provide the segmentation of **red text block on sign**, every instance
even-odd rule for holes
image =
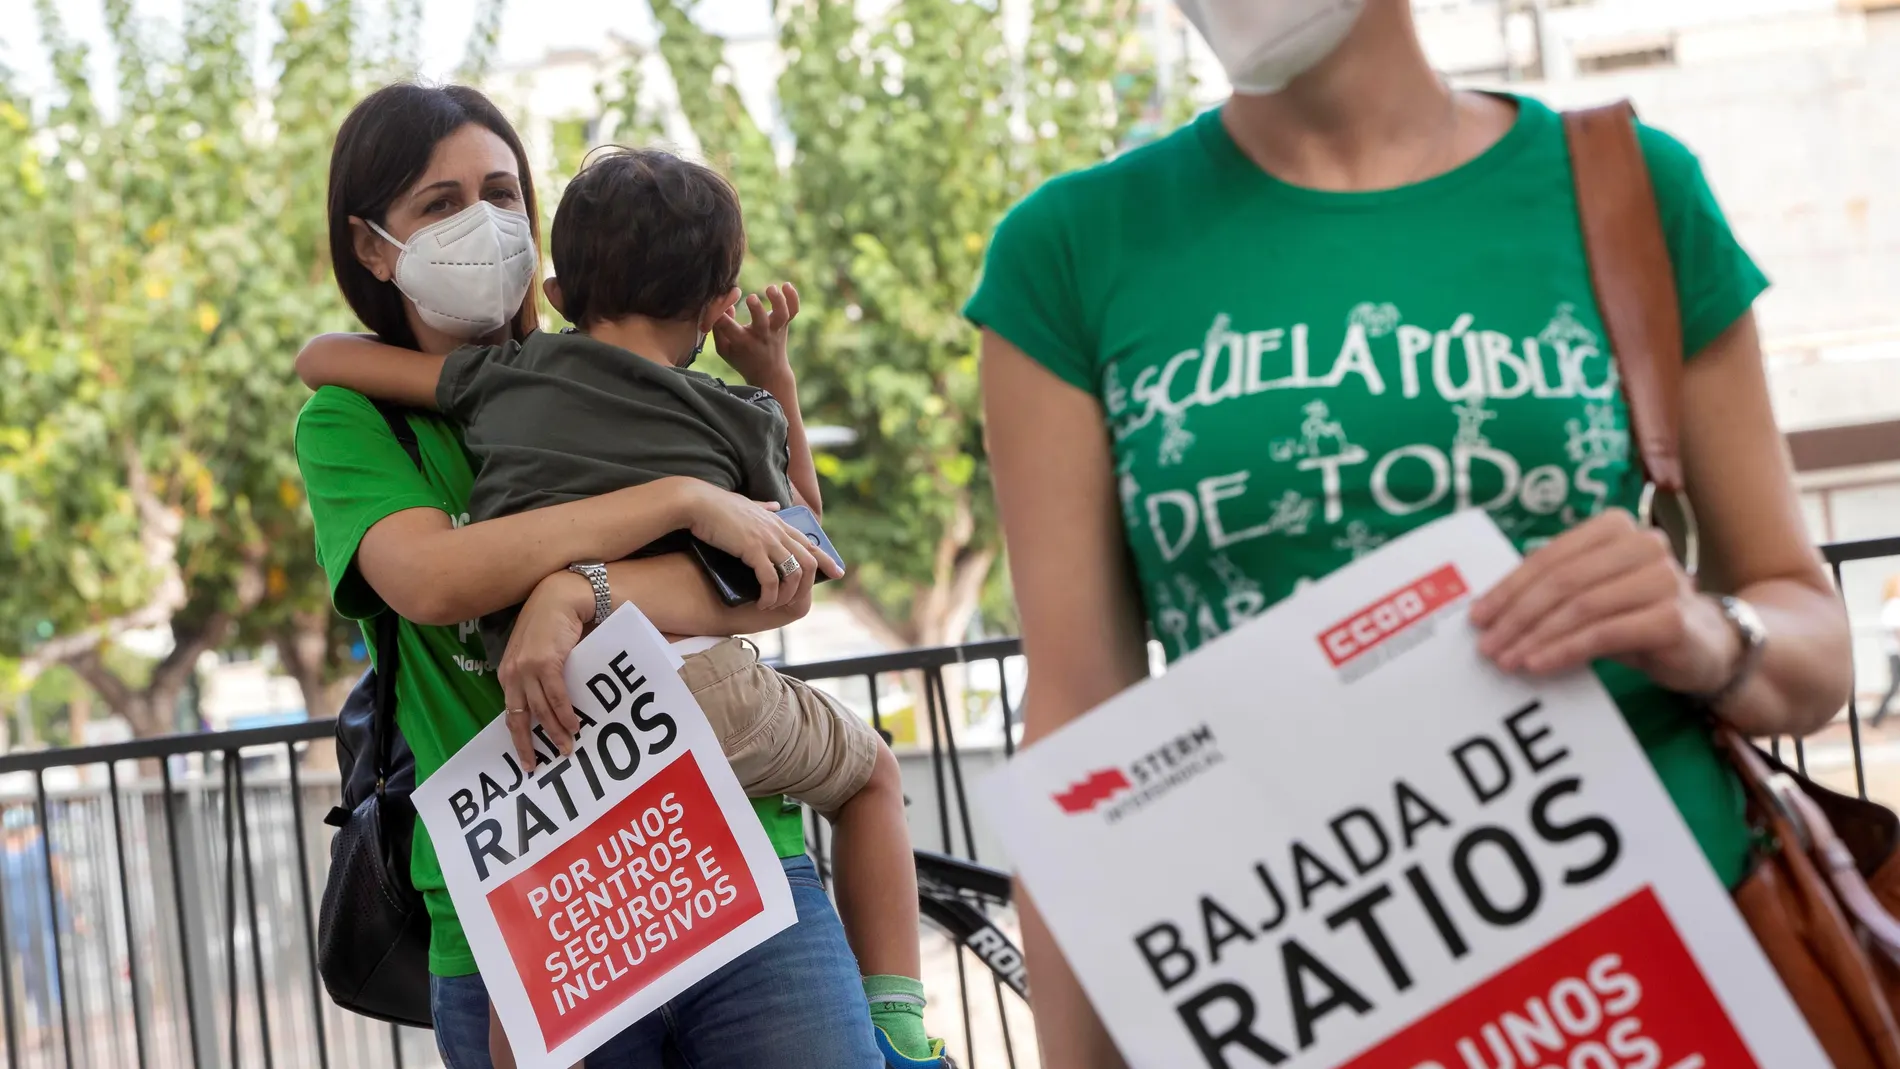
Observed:
[[[552,853],[488,894],[487,899],[525,988],[549,1050],[764,910],[759,890],[694,757],[688,752]]]
[[[1532,954],[1347,1064],[1343,1069],[1497,1069],[1501,1067],[1653,1067],[1657,1069],[1759,1069],[1651,890],[1646,888]]]
[[[1381,643],[1428,617],[1434,612],[1467,593],[1467,585],[1455,566],[1448,564],[1384,597],[1321,633],[1318,640],[1334,668],[1338,668],[1378,647]]]

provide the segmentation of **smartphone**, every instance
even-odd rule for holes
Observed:
[[[821,552],[843,569],[844,563],[830,540],[817,521],[816,517],[808,507],[799,505],[779,511],[777,515],[784,522],[802,532],[815,549]],[[821,571],[815,582],[826,582],[830,577]]]
[[[713,584],[723,603],[734,606],[756,602],[762,593],[756,573],[743,560],[693,538],[690,548]],[[780,519],[803,534],[816,550],[828,556],[842,568],[844,562],[808,507],[794,506],[777,512]],[[816,577],[817,582],[827,581],[830,577],[821,571]]]

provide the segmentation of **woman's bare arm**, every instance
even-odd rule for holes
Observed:
[[[1762,661],[1750,682],[1721,706],[1722,717],[1748,734],[1807,734],[1823,725],[1846,704],[1852,681],[1851,639],[1846,613],[1802,518],[1787,447],[1772,413],[1756,322],[1750,312],[1688,363],[1684,373],[1682,441],[1685,480],[1700,527],[1704,586],[1744,598],[1758,609],[1770,635]]]
[[[579,501],[456,528],[448,515],[434,508],[412,508],[389,515],[370,528],[357,548],[356,565],[366,581],[398,615],[418,624],[446,625],[469,620],[524,601],[541,580],[578,560],[619,560],[672,531],[688,529],[699,539],[740,557],[758,573],[762,584],[761,609],[785,608],[798,594],[798,584],[780,585],[774,564],[793,556],[808,573],[815,567],[836,572],[829,558],[816,562],[805,538],[762,505],[693,479],[670,478]]]
[[[363,334],[324,334],[310,340],[299,353],[294,366],[300,379],[313,390],[329,385],[353,390],[371,398],[427,410],[436,410],[437,387],[446,357],[385,344]]]
[[[754,605],[729,606],[720,600],[698,562],[686,554],[676,553],[608,563],[607,570],[614,609],[629,603],[636,605],[662,633],[675,636],[723,636],[756,634],[783,627],[802,619],[811,609],[811,587],[808,581],[790,603],[774,609],[761,609]],[[536,591],[552,586],[551,594],[583,620],[591,621],[596,607],[592,587],[582,576],[564,571],[548,576]]]
[[[1063,382],[992,331],[983,332],[982,383],[990,457],[1027,656],[1032,666],[1024,706],[1026,747],[1146,676],[1147,660],[1141,608],[1130,571],[1104,414],[1095,398]],[[1018,897],[1043,1059],[1048,1069],[1112,1069],[1124,1064],[1048,931],[1019,885]]]
[[[416,508],[394,513],[370,527],[360,544],[355,562],[364,579],[399,616],[419,625],[450,625],[521,603],[542,579],[578,560],[620,558],[682,526],[681,488],[657,482],[599,497],[459,527],[440,509]]]
[[[497,671],[504,693],[508,727],[520,758],[531,767],[535,759],[531,726],[541,724],[559,751],[568,752],[580,726],[565,685],[565,663],[595,617],[597,607],[591,584],[571,572],[556,572],[540,582],[523,606]],[[731,608],[720,602],[696,562],[682,554],[670,554],[641,560],[616,562],[606,566],[614,608],[630,602],[638,605],[658,629],[671,634],[720,635],[752,633],[787,624],[803,616],[810,604],[811,573],[801,576],[797,593],[786,607],[767,611],[750,606]]]

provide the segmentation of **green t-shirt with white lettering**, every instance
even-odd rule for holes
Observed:
[[[1615,368],[1590,284],[1560,116],[1536,100],[1515,98],[1517,121],[1497,144],[1464,166],[1422,183],[1375,193],[1329,193],[1286,185],[1248,160],[1212,110],[1167,138],[1092,168],[1051,180],[1015,208],[997,230],[968,316],[1102,403],[1110,425],[1125,526],[1153,634],[1175,659],[1235,627],[1300,587],[1400,534],[1459,508],[1484,508],[1526,552],[1605,508],[1634,508],[1641,488]],[[1665,133],[1640,130],[1677,276],[1686,355],[1696,354],[1747,311],[1767,281],[1733,237],[1692,153]],[[1732,885],[1743,875],[1749,841],[1739,786],[1688,703],[1621,665],[1597,668],[1718,874]]]
[[[316,550],[338,612],[361,623],[365,642],[374,659],[373,618],[387,607],[354,566],[357,550],[366,531],[387,516],[411,508],[433,508],[448,514],[458,526],[467,522],[468,499],[474,476],[469,457],[452,422],[417,412],[408,418],[418,442],[422,468],[419,472],[369,399],[347,390],[328,386],[316,392],[300,413],[294,439],[316,532]],[[486,660],[476,620],[453,626],[421,626],[403,620],[398,628],[397,722],[416,759],[418,783],[423,782],[502,710],[503,696],[493,664]],[[411,859],[412,878],[433,920],[429,969],[438,976],[459,976],[478,970],[448,894],[431,841],[418,820]],[[804,853],[802,810],[796,803],[777,797],[754,799],[754,806],[781,858]]]

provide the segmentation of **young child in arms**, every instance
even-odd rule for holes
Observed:
[[[309,386],[339,385],[381,400],[438,409],[464,426],[466,445],[481,464],[470,498],[474,522],[675,476],[690,476],[761,501],[821,508],[815,471],[804,441],[785,337],[799,300],[791,285],[768,287],[767,304],[753,295],[745,327],[733,317],[746,238],[736,192],[718,173],[662,151],[620,151],[596,158],[568,184],[553,223],[547,298],[578,330],[535,334],[518,343],[464,347],[442,358],[354,335],[328,335],[312,340],[297,359],[298,374]],[[941,1042],[924,1033],[915,873],[897,761],[873,729],[829,697],[766,666],[744,639],[711,635],[675,641],[684,680],[713,725],[738,778],[752,797],[791,796],[834,822],[838,910],[862,972],[880,1047],[896,1069],[933,1069],[944,1064]],[[721,355],[755,385],[735,388],[687,368],[716,328]],[[499,664],[514,618],[513,609],[481,622],[491,664]]]

